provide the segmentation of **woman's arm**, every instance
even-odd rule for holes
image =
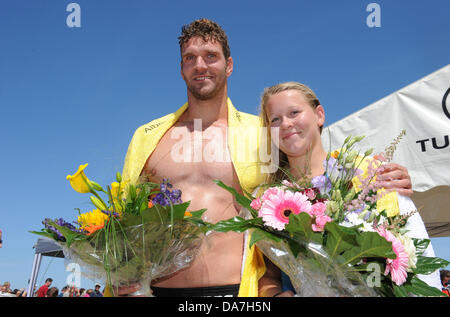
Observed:
[[[266,265],[266,271],[262,278],[258,281],[259,297],[292,297],[294,294],[290,290],[282,292],[281,273],[279,268],[275,265],[267,258],[264,255],[264,261]]]

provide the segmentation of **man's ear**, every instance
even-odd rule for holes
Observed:
[[[183,80],[185,80],[183,72],[183,61],[180,61],[180,73]]]
[[[229,56],[227,60],[226,73],[227,77],[228,77],[232,74],[233,70],[233,60],[231,56],[230,57]]]

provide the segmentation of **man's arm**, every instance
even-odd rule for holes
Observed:
[[[381,174],[377,176],[377,180],[381,182],[382,187],[389,189],[395,190],[401,195],[410,197],[413,193],[411,179],[409,174],[407,168],[401,165],[394,163],[387,163],[381,167]]]

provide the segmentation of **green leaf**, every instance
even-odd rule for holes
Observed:
[[[364,258],[369,257],[381,257],[395,259],[396,255],[392,249],[392,243],[388,241],[375,232],[361,232],[356,237],[357,247],[352,248],[348,250],[342,254],[345,260],[345,264],[355,264]]]
[[[262,226],[262,219],[260,218],[251,219],[247,220],[241,217],[237,216],[232,218],[225,220],[217,222],[216,224],[212,226],[212,229],[219,232],[227,232],[231,231],[238,232],[243,232],[251,228],[257,228],[261,226]]]
[[[206,207],[205,209],[203,209],[195,211],[190,211],[191,215],[192,213],[192,217],[189,218],[194,218],[201,219],[202,215],[203,217],[204,212],[208,211],[207,210]]]
[[[287,241],[289,246],[292,253],[297,257],[299,252],[307,253],[307,247],[308,243],[313,242],[322,245],[323,243],[323,238],[322,234],[318,232],[314,232],[312,229],[312,217],[305,212],[298,214],[291,214],[289,217],[289,222],[285,228],[289,236]]]
[[[396,297],[408,297],[408,292],[405,286],[404,285],[400,286],[393,284],[393,290]]]
[[[57,241],[56,237],[55,239],[55,234],[49,232],[43,231],[28,231],[31,233],[43,236],[51,239]]]
[[[230,192],[235,198],[238,203],[243,207],[249,210],[254,218],[258,218],[258,214],[250,205],[252,201],[247,197],[239,193],[232,187],[225,185],[222,181],[218,180],[213,180],[217,185]]]
[[[250,238],[249,247],[251,248],[254,244],[261,240],[271,240],[277,242],[279,242],[283,240],[271,233],[261,229],[257,228],[251,233]]]
[[[310,241],[313,234],[312,225],[312,217],[305,212],[303,212],[299,214],[293,214],[293,213],[289,215],[289,223],[285,226],[285,230],[289,233],[294,237],[301,240]]]
[[[334,258],[344,252],[350,249],[358,246],[357,237],[358,233],[357,229],[344,227],[339,225],[335,222],[330,222],[325,225],[325,231],[327,232],[327,236],[326,247],[331,258]]]
[[[436,257],[430,257],[418,256],[417,259],[416,268],[412,270],[414,273],[427,275],[432,273],[438,269],[447,267],[450,263],[450,262],[447,261],[443,259]]]
[[[443,295],[442,291],[434,287],[429,286],[428,284],[418,278],[419,277],[413,276],[410,282],[411,283],[406,283],[403,285],[404,289],[413,294],[420,296],[443,296]]]
[[[423,253],[427,248],[430,243],[430,240],[428,239],[420,239],[412,238],[414,245],[416,249],[416,254],[420,255],[424,254]]]
[[[57,225],[57,224],[52,221],[48,222],[53,226],[63,235],[66,240],[67,247],[71,247],[70,246],[73,241],[80,240],[87,240],[89,236],[75,232],[65,227]]]
[[[180,220],[184,219],[184,215],[186,211],[190,204],[190,201],[188,201],[181,204],[173,205],[173,219],[176,220]],[[168,208],[169,208],[170,211],[170,205]]]

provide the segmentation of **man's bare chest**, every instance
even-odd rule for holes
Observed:
[[[235,174],[228,147],[226,129],[222,127],[212,127],[198,130],[183,126],[181,127],[173,127],[167,131],[149,157],[144,168],[144,173],[148,175],[152,180],[157,181],[168,178],[175,183],[181,181],[183,182],[189,180],[193,182],[210,181],[214,179],[219,179],[223,181],[232,181]]]

